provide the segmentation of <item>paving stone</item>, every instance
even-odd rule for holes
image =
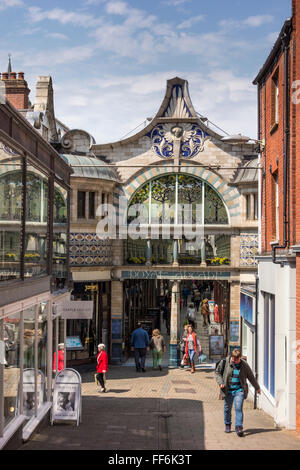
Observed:
[[[180,369],[165,369],[160,372],[149,369],[143,376],[137,376],[133,367],[121,366],[111,366],[107,375],[107,394],[99,394],[93,376],[94,370],[89,366],[77,367],[82,377],[83,412],[82,421],[79,427],[68,424],[56,424],[43,427],[25,444],[20,447],[21,450],[52,450],[56,449],[109,450],[204,450],[225,450],[229,449],[260,450],[268,449],[285,450],[300,450],[300,436],[295,432],[274,428],[273,419],[260,410],[254,410],[251,401],[246,401],[244,407],[244,425],[245,437],[239,438],[233,430],[230,434],[224,434],[223,411],[223,401],[218,399],[219,390],[214,379],[214,372],[202,371],[198,369],[185,380],[187,374]],[[180,384],[180,389],[175,387]]]

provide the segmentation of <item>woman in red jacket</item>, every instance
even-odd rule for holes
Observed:
[[[108,358],[107,354],[105,350],[105,346],[104,344],[100,344],[98,345],[97,366],[96,368],[97,372],[97,378],[100,383],[101,387],[100,392],[106,392],[105,383],[105,374],[108,370]]]
[[[190,324],[188,327],[188,331],[186,339],[185,352],[185,354],[186,358],[190,360],[191,368],[191,373],[195,373],[195,366],[194,361],[195,355],[200,354],[202,350],[199,340],[192,326]]]
[[[53,357],[53,371],[54,373],[59,372],[64,369],[64,343],[60,343],[59,345],[58,343],[58,357],[57,372],[56,369],[56,352],[54,352]]]

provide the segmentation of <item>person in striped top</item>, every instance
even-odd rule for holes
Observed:
[[[236,433],[239,437],[243,437],[243,401],[247,398],[248,390],[247,379],[252,384],[256,391],[260,394],[260,387],[254,376],[253,372],[247,362],[241,358],[241,353],[239,349],[234,349],[229,357],[220,361],[216,368],[216,380],[221,389],[222,395],[224,399],[224,412],[225,432],[229,433],[231,430],[232,407],[234,402],[235,408],[235,427]]]

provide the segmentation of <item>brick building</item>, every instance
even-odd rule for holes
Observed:
[[[300,167],[297,155],[300,149],[300,112],[298,94],[300,71],[300,1],[292,0],[292,17],[286,20],[270,54],[254,81],[258,91],[258,139],[264,141],[261,157],[262,168],[260,185],[261,193],[261,225],[260,252],[258,272],[259,279],[258,318],[258,377],[263,391],[259,405],[273,416],[276,424],[300,431],[300,371],[299,356],[300,322],[300,205],[298,197],[300,186]]]

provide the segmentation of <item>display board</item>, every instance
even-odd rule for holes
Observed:
[[[82,350],[84,349],[79,336],[67,336],[66,339],[66,349],[70,351]]]
[[[53,394],[53,402],[51,412],[51,425],[53,425],[54,421],[76,421],[77,427],[81,421],[82,408],[81,387],[81,378],[78,372],[73,369],[67,368],[58,373],[55,378]]]
[[[30,418],[34,416],[35,410],[35,369],[29,368],[23,370],[23,414]],[[38,370],[37,373],[37,410],[41,407],[44,402],[45,396],[45,379],[44,375],[42,371]],[[17,409],[20,410],[20,384],[19,382],[18,390]],[[16,411],[17,413],[20,411]]]

